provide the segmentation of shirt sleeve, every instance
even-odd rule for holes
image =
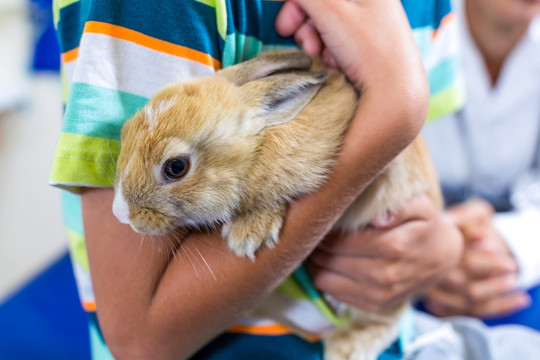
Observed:
[[[535,208],[529,208],[518,211],[506,213],[499,213],[495,215],[494,224],[496,228],[507,243],[510,249],[513,253],[519,265],[519,285],[526,289],[533,287],[540,283],[540,210]]]
[[[219,33],[215,6],[193,0],[174,0],[162,2],[131,1],[80,0],[67,2],[56,2],[56,25],[62,53],[62,68],[66,93],[66,105],[62,129],[55,153],[50,180],[52,185],[75,191],[81,187],[109,187],[113,185],[117,158],[120,147],[120,131],[124,122],[142,108],[156,92],[170,83],[212,73],[221,67],[221,50],[224,40]]]
[[[454,10],[451,9],[448,1],[436,1],[436,20],[431,32],[426,28],[412,29],[419,44],[429,82],[430,96],[427,120],[429,122],[454,113],[462,107],[465,101],[465,88],[462,71],[459,62],[459,52],[460,52],[458,23]]]

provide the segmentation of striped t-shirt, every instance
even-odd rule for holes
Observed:
[[[292,39],[279,37],[274,31],[274,21],[283,2],[258,0],[177,0],[157,1],[135,0],[54,0],[54,15],[61,51],[65,112],[62,129],[55,155],[50,181],[52,185],[69,190],[63,192],[64,218],[82,306],[89,313],[93,355],[97,359],[105,359],[110,356],[99,332],[95,315],[96,309],[84,237],[80,197],[76,192],[82,187],[113,187],[116,160],[120,147],[120,130],[124,122],[145,105],[156,92],[171,83],[210,74],[221,68],[249,59],[262,51],[295,47]],[[450,12],[449,0],[402,0],[427,70],[431,93],[428,120],[454,111],[463,103],[463,93],[457,66],[457,49],[454,21]],[[328,308],[300,269],[279,287],[269,301],[276,300],[274,305],[286,303],[288,321],[305,329],[306,334],[327,330],[340,322]],[[274,336],[289,336],[292,332],[289,327],[274,320],[254,317],[231,329],[230,334],[253,334]],[[297,353],[287,351],[291,358],[318,358],[321,345],[309,336],[291,339],[301,344]],[[199,358],[225,359],[226,350]],[[269,345],[269,351],[281,346]],[[271,344],[270,340],[264,339],[264,344]]]

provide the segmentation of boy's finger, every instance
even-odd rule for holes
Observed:
[[[465,272],[461,268],[457,267],[450,271],[446,278],[441,281],[437,286],[448,291],[459,292],[463,290],[466,286],[468,279]]]
[[[293,1],[286,1],[282,7],[276,19],[275,27],[277,32],[282,36],[287,37],[292,36],[306,20],[307,16],[305,12]]]
[[[410,199],[402,208],[395,212],[387,212],[373,219],[370,224],[378,229],[385,229],[397,226],[411,220],[422,219],[426,217],[426,213],[432,213],[437,211],[433,203],[427,195],[428,194],[419,194]]]
[[[441,317],[455,316],[459,315],[463,315],[463,311],[449,307],[437,302],[432,302],[428,300],[427,299],[424,303],[425,308],[432,314]]]
[[[388,234],[388,230],[383,230],[371,228],[367,228],[354,232],[345,233],[335,232],[331,233],[320,243],[319,248],[334,255],[368,257],[379,258],[383,258],[389,260],[395,260],[400,258],[408,251],[406,242],[401,240],[398,235]]]
[[[311,22],[307,21],[302,24],[298,29],[294,35],[295,42],[303,49],[306,53],[314,55],[320,55],[323,48],[323,44],[321,39],[317,31],[313,26]]]
[[[452,206],[448,209],[448,213],[455,217],[456,222],[461,226],[466,227],[471,226],[475,224],[480,223],[487,221],[491,221],[494,211],[493,206],[485,200],[479,199],[475,199],[456,205]]]
[[[426,304],[429,304],[429,309],[434,311],[437,315],[443,315],[447,316],[453,314],[463,314],[466,312],[468,305],[468,301],[465,296],[459,293],[451,291],[448,291],[439,287],[433,287],[427,291],[425,298],[426,298]],[[444,314],[441,313],[444,311]],[[437,313],[438,312],[442,314]]]
[[[357,282],[377,286],[381,288],[388,288],[404,282],[408,277],[412,277],[413,275],[396,266],[390,261],[383,259],[368,257],[342,256],[332,255],[316,248],[307,262],[318,265],[320,267],[341,275]]]

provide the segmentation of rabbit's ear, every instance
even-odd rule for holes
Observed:
[[[277,125],[285,123],[295,118],[302,109],[309,103],[326,80],[328,76],[327,70],[313,72],[297,72],[274,75],[255,81],[248,82],[241,87],[243,100],[255,111],[254,118],[258,120],[262,120],[262,126],[259,130],[267,126]]]
[[[265,52],[252,59],[219,71],[218,74],[236,85],[240,86],[252,81],[263,78],[280,71],[303,70],[308,70],[312,64],[312,60],[309,55],[301,51],[295,50],[287,51]]]

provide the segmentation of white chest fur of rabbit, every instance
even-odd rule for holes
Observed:
[[[208,77],[169,86],[151,99],[147,106],[126,122],[122,131],[122,148],[118,159],[113,210],[118,219],[142,233],[165,234],[182,225],[208,226],[222,224],[222,232],[231,250],[240,256],[254,257],[261,246],[273,246],[277,241],[288,203],[294,198],[315,190],[322,185],[334,162],[345,132],[356,108],[357,94],[341,73],[332,69],[315,71],[311,69],[312,59],[300,51],[264,53],[252,60],[220,71]],[[388,166],[349,209],[336,225],[340,229],[353,230],[366,225],[371,218],[398,209],[414,195],[426,192],[439,204],[440,197],[435,174],[421,140],[417,139]],[[325,359],[374,359],[397,336],[397,326],[405,305],[382,315],[353,310],[353,320],[349,325],[330,334],[325,339]]]

